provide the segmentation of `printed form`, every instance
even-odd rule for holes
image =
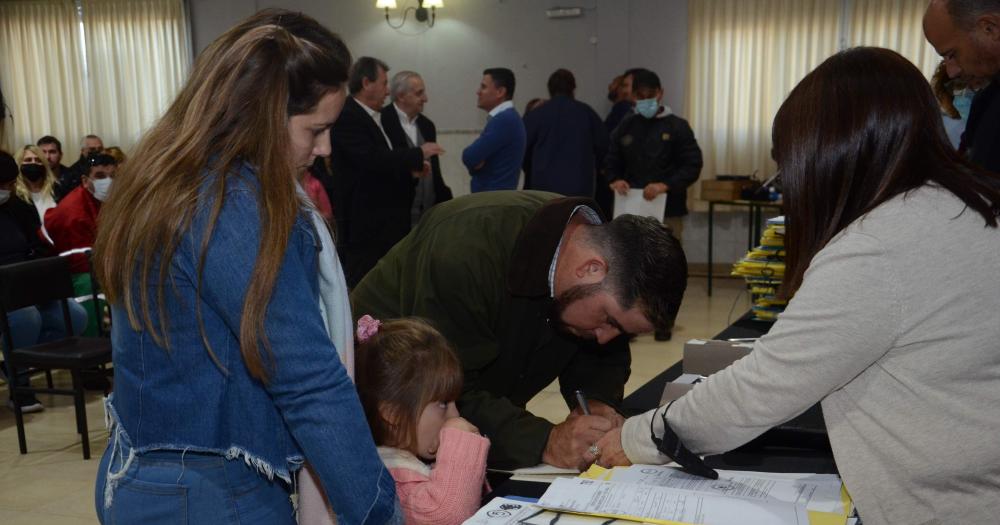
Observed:
[[[796,474],[778,474],[719,470],[719,480],[712,480],[688,474],[675,468],[646,465],[635,465],[627,468],[616,468],[600,479],[621,483],[657,486],[695,492],[704,495],[713,495],[775,503],[784,503],[804,506],[807,510],[831,513],[846,513],[841,496],[841,480],[836,475]]]
[[[537,504],[550,509],[664,524],[683,523],[694,523],[708,525],[727,525],[735,523],[746,525],[806,525],[810,522],[804,506],[758,499],[751,500],[679,490],[661,486],[642,485],[577,478],[571,479],[556,479]]]

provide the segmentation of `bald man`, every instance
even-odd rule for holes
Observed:
[[[943,58],[949,74],[952,78],[959,77],[990,79],[990,85],[979,92],[974,99],[961,145],[962,150],[972,162],[987,170],[1000,172],[1000,83],[998,78],[1000,71],[1000,0],[932,0],[929,5],[923,21],[925,36]]]

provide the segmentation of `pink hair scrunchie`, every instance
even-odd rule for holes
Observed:
[[[364,342],[376,334],[377,334],[382,322],[366,314],[359,319],[357,325],[357,330],[356,332],[359,342]]]

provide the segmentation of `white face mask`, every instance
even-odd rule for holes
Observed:
[[[111,178],[105,178],[103,179],[94,179],[93,182],[94,189],[93,194],[96,199],[102,202],[106,200],[111,186],[112,180]]]
[[[4,204],[5,203],[9,200],[10,194],[10,190],[0,190],[0,204]]]

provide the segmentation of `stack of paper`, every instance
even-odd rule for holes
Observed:
[[[852,523],[853,505],[838,476],[810,474],[780,474],[720,470],[718,481],[692,476],[672,467],[643,465],[610,469],[594,467],[577,478],[555,480],[543,496],[534,504],[518,501],[496,499],[465,523],[480,525],[490,524],[551,523],[557,517],[560,524],[588,524],[606,523],[610,520],[670,525],[685,524],[728,525],[846,525]]]
[[[777,297],[777,292],[785,273],[784,216],[769,219],[760,241],[760,245],[749,251],[746,256],[734,265],[732,275],[744,277],[754,298],[752,310],[756,319],[773,321],[786,305],[786,301]]]
[[[513,470],[491,469],[491,471],[511,474],[511,480],[520,481],[542,482],[549,483],[560,477],[577,477],[581,472],[575,468],[562,468],[543,463],[532,467],[526,467]]]

